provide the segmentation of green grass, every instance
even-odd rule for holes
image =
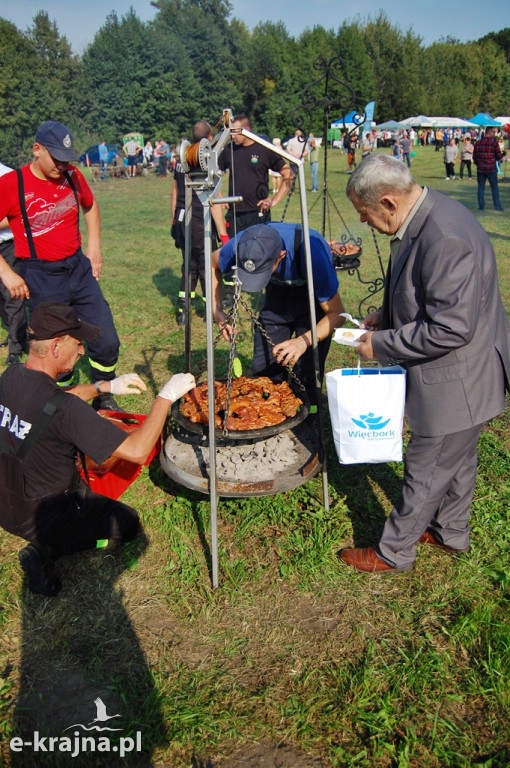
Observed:
[[[65,586],[59,598],[47,599],[27,594],[15,558],[21,542],[5,533],[0,533],[0,764],[7,766],[163,766],[171,768],[255,765],[255,751],[283,766],[394,768],[506,768],[510,763],[510,638],[509,409],[484,429],[480,441],[478,479],[472,509],[472,552],[452,558],[421,546],[413,572],[387,578],[355,573],[339,563],[337,552],[343,545],[371,545],[400,490],[402,464],[339,466],[328,427],[326,431],[330,507],[325,511],[320,476],[291,492],[243,499],[219,499],[218,516],[220,586],[214,593],[210,588],[209,499],[168,479],[156,460],[124,494],[123,500],[139,509],[147,538],[114,555],[105,550],[64,558],[57,564]],[[184,334],[174,320],[181,261],[170,237],[170,181],[150,176],[133,180],[112,180],[94,187],[102,212],[104,272],[101,283],[114,314],[122,343],[119,371],[138,371],[150,389],[141,397],[126,397],[123,406],[136,412],[147,412],[155,394],[171,373],[182,370]],[[8,749],[8,738],[38,729],[56,737],[72,722],[90,722],[98,694],[112,711],[120,712],[125,735],[142,730],[144,753],[124,757],[13,754]],[[510,305],[510,251],[507,215],[491,211],[477,212],[476,181],[445,182],[441,154],[418,148],[412,169],[417,180],[454,196],[470,208],[489,232],[496,250],[503,300]],[[364,240],[360,276],[368,283],[381,275],[371,230],[360,224],[345,196],[345,154],[329,152],[329,238],[349,233]],[[368,290],[353,274],[341,273],[340,290],[347,311],[355,315]],[[192,372],[203,372],[206,356],[204,311],[193,313]],[[327,369],[356,364],[354,351],[332,344]],[[246,371],[251,357],[250,322],[242,316],[239,352]],[[323,210],[313,197],[309,223],[320,230]],[[219,371],[225,371],[229,348],[220,340],[216,356]],[[510,184],[505,178],[500,186],[503,207],[510,211]],[[298,220],[298,197],[290,201],[286,220]],[[376,237],[384,261],[388,255],[388,240]],[[88,367],[83,362],[78,375],[86,380]]]

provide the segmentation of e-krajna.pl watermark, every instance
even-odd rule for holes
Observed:
[[[40,735],[39,731],[34,731],[32,740],[26,740],[18,736],[11,738],[9,744],[11,751],[17,753],[29,750],[35,753],[63,752],[70,753],[71,757],[94,752],[113,752],[124,758],[129,753],[142,751],[142,738],[141,731],[136,731],[134,736],[120,736],[113,738],[103,735],[83,735],[83,731],[101,733],[122,731],[124,728],[116,728],[105,724],[114,719],[122,716],[118,714],[108,716],[104,702],[99,697],[94,700],[96,707],[96,716],[89,724],[75,723],[64,730],[82,729],[73,731],[72,736],[54,736]]]
[[[12,737],[9,743],[11,751],[18,753],[30,748],[34,753],[65,752],[70,753],[71,758],[81,754],[95,752],[116,752],[121,757],[133,752],[141,752],[142,746],[141,732],[137,731],[133,737],[120,737],[117,743],[113,743],[109,737],[83,736],[77,730],[73,734],[74,738],[66,736],[57,737],[47,736],[40,736],[39,732],[35,731],[33,741],[25,740],[20,737]]]

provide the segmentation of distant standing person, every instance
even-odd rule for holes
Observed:
[[[369,156],[372,152],[374,146],[371,133],[367,132],[363,141],[362,152],[362,160]]]
[[[396,137],[392,146],[392,156],[396,159],[402,160],[402,151],[400,142],[398,138]]]
[[[444,151],[443,161],[445,165],[446,171],[446,180],[455,180],[455,171],[454,166],[457,158],[458,152],[458,148],[454,138],[450,138],[449,142]]]
[[[99,159],[100,163],[100,180],[107,180],[108,158],[108,151],[107,147],[106,140],[103,140],[98,146]]]
[[[356,166],[356,147],[358,139],[357,134],[354,133],[349,135],[347,139],[347,173],[351,175]]]
[[[298,129],[296,130],[294,136],[287,142],[286,151],[300,160],[306,158],[309,152],[305,138],[302,131]],[[290,167],[295,176],[298,170],[298,166],[292,163],[291,163]]]
[[[485,184],[488,179],[491,189],[493,201],[495,210],[503,211],[500,201],[497,173],[497,162],[507,153],[501,150],[498,142],[495,136],[495,127],[487,127],[485,131],[485,135],[475,143],[473,155],[473,160],[477,168],[478,198],[479,209],[484,211],[485,205]]]
[[[471,179],[472,175],[471,167],[473,156],[474,146],[469,135],[467,135],[464,139],[461,150],[460,173],[459,171],[460,180],[463,180],[464,174],[464,169],[467,169],[468,174],[468,178]]]
[[[152,162],[153,152],[153,148],[152,144],[149,139],[145,144],[143,151],[143,161],[145,166],[148,167],[150,166]]]
[[[158,150],[158,164],[157,173],[159,177],[167,177],[167,170],[168,158],[170,154],[170,150],[168,145],[165,140],[160,140]]]
[[[504,139],[502,134],[500,134],[495,138],[497,138],[500,150],[503,152],[503,156],[505,156],[506,155],[504,143]],[[501,161],[498,161],[496,165],[497,169],[498,176],[502,176],[503,174],[502,170],[501,169]]]
[[[319,149],[317,142],[313,134],[310,134],[308,141],[309,149],[309,157],[311,174],[312,186],[311,192],[314,193],[319,192],[318,183]]]
[[[412,142],[408,135],[404,134],[403,138],[401,140],[402,160],[406,162],[407,166],[410,167],[411,165],[411,150]]]
[[[128,174],[131,178],[136,176],[136,167],[137,163],[138,155],[143,149],[138,142],[131,138],[124,145],[124,150],[126,154],[128,161]]]
[[[272,191],[273,197],[277,193],[281,185],[282,177],[280,173],[276,171],[269,169],[269,176],[271,177],[272,185]],[[281,146],[281,138],[275,138],[271,141],[273,145],[280,148]]]

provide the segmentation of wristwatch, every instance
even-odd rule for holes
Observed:
[[[99,380],[101,381],[95,381],[94,384],[96,391],[99,394],[103,394],[100,389],[101,384],[105,383],[104,382],[104,380]]]

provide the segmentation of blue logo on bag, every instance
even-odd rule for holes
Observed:
[[[383,417],[381,416],[375,417],[373,412],[364,415],[360,414],[359,420],[352,418],[352,421],[358,426],[363,429],[367,429],[373,431],[378,431],[383,429],[392,420],[390,418],[382,422]]]

